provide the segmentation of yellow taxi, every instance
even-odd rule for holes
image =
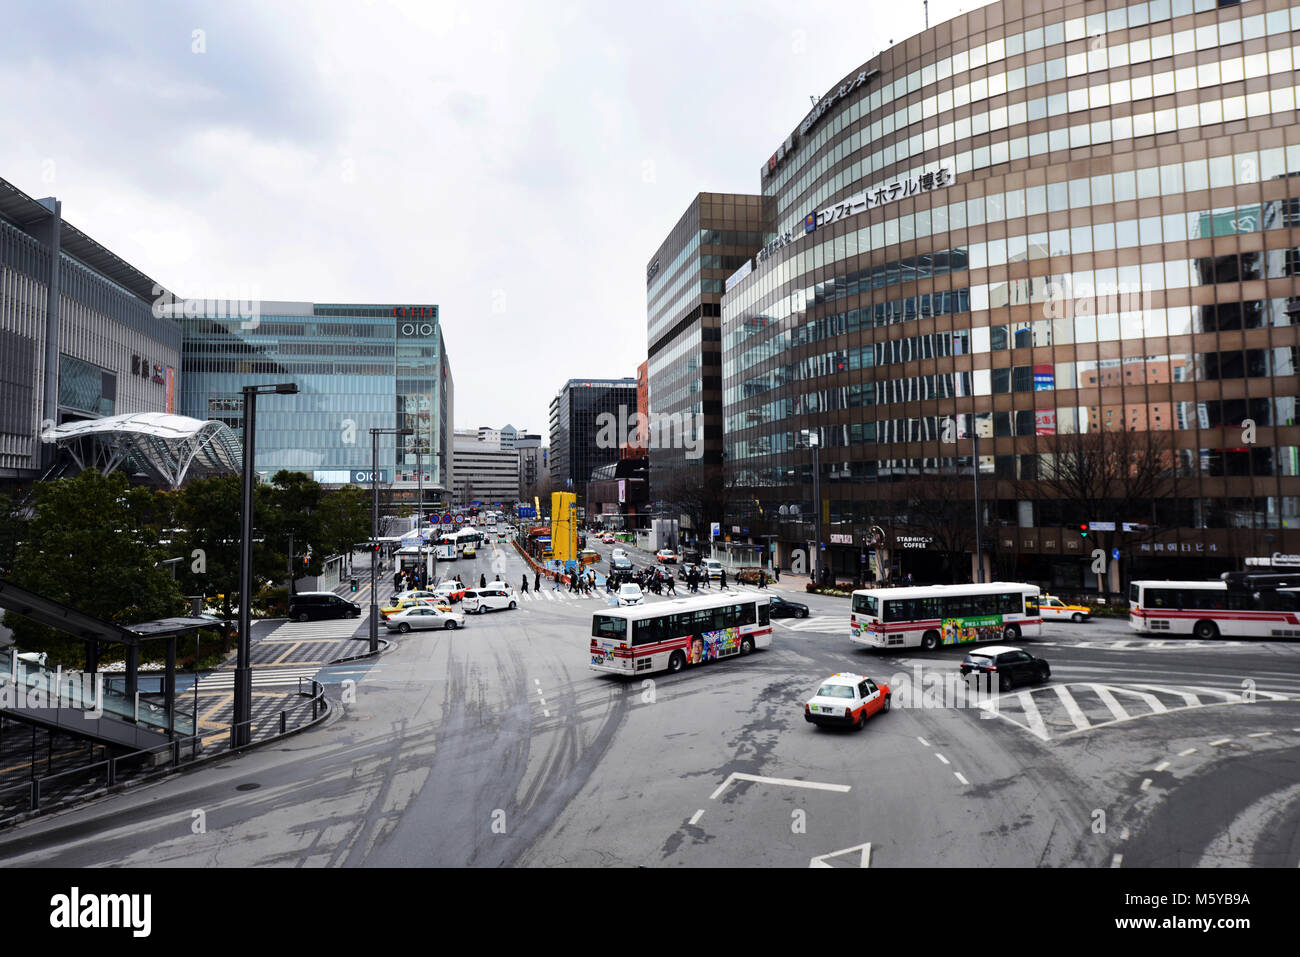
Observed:
[[[1045,594],[1040,597],[1038,604],[1043,620],[1068,620],[1079,623],[1091,618],[1091,610],[1088,606],[1064,603],[1059,597]]]
[[[446,612],[451,610],[450,603],[444,599],[438,598],[414,597],[400,599],[396,603],[380,608],[381,619],[386,620],[392,615],[411,607],[418,605],[430,606]]]

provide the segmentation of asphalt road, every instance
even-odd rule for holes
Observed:
[[[341,704],[339,718],[287,742],[0,833],[0,861],[9,866],[503,866],[808,866],[816,857],[841,866],[869,866],[1290,866],[1300,861],[1300,643],[1136,640],[1124,622],[1052,623],[1027,649],[1050,660],[1054,677],[1047,685],[1016,689],[984,709],[935,690],[935,680],[954,673],[965,649],[886,656],[849,644],[846,600],[780,593],[810,605],[808,620],[780,619],[772,649],[740,659],[630,682],[587,669],[590,614],[606,604],[603,595],[579,600],[548,590],[512,610],[471,617],[463,631],[406,635],[378,662],[323,670]],[[801,704],[827,674],[855,670],[895,684],[895,706],[858,733],[817,730],[803,721]],[[525,566],[514,552],[490,548],[456,567],[466,580],[499,575],[517,587]]]

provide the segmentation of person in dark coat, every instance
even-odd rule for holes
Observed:
[[[720,586],[719,586],[721,590],[726,590],[727,586],[727,578],[725,568],[721,570],[720,581]]]
[[[529,593],[529,586],[527,576],[525,572],[522,577],[521,584],[521,593]]]
[[[534,581],[534,591],[540,591],[540,571],[536,571]]]
[[[486,587],[486,581],[485,574],[480,574],[480,588]]]

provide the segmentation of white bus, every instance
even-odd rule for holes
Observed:
[[[1129,623],[1134,630],[1147,635],[1192,635],[1201,640],[1221,637],[1300,638],[1300,588],[1258,589],[1232,588],[1224,581],[1167,581],[1145,580],[1131,582],[1129,588]]]
[[[592,670],[628,676],[666,670],[674,673],[702,663],[738,656],[771,646],[772,634],[767,597],[744,593],[726,592],[719,594],[593,612],[590,663]]]
[[[850,638],[853,642],[875,648],[921,647],[929,651],[940,646],[989,641],[1016,641],[1023,637],[1038,637],[1042,621],[1038,608],[1039,588],[1031,584],[994,582],[985,584],[943,585],[859,590],[853,591],[850,621]]]

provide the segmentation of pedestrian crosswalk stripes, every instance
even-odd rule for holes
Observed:
[[[1169,686],[1146,684],[1117,685],[1088,682],[1053,683],[1007,693],[980,705],[981,709],[1026,730],[1042,741],[1069,736],[1145,717],[1205,707],[1239,704],[1258,699],[1277,701],[1291,700],[1287,695],[1256,690],[1246,693],[1236,690],[1197,686]]]
[[[283,623],[266,636],[265,640],[277,641],[281,639],[288,639],[304,641],[334,639],[351,637],[367,620],[364,613],[361,618],[332,619],[301,622],[291,621]]]
[[[253,688],[290,685],[297,685],[299,681],[314,677],[320,670],[320,665],[310,667],[287,669],[253,669],[251,679]],[[209,691],[234,690],[235,671],[231,670],[213,673],[201,679],[198,686],[200,692]]]

